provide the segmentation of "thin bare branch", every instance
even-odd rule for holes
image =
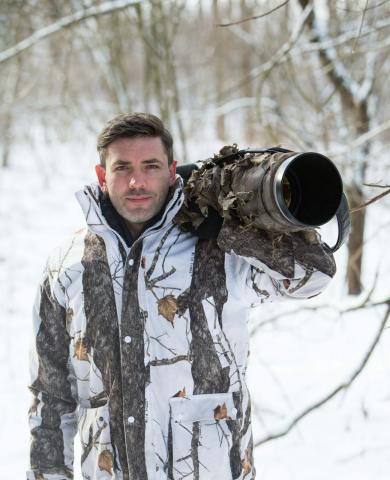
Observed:
[[[372,10],[380,7],[389,2],[389,0],[384,0],[376,4],[369,6],[366,7],[366,10]],[[358,13],[361,11],[356,9],[356,10],[349,7],[347,8],[339,6],[341,5],[336,5],[336,8],[345,12],[352,13]]]
[[[262,14],[244,18],[234,22],[219,24],[216,25],[219,27],[227,27],[240,24],[248,21],[255,20],[265,17],[273,13],[279,9],[283,7],[289,3],[289,0],[287,0],[272,9]]]
[[[379,274],[379,272],[377,271],[372,285],[363,298],[359,300],[359,302],[349,307],[341,308],[332,303],[324,304],[320,304],[300,307],[293,310],[287,310],[283,312],[280,312],[262,321],[253,327],[253,328],[250,332],[251,339],[264,327],[272,324],[285,317],[293,317],[304,312],[315,312],[321,310],[332,310],[338,314],[343,315],[350,312],[362,309],[382,306],[390,303],[390,297],[374,302],[371,301],[372,296],[375,291]]]
[[[31,35],[25,39],[0,53],[0,63],[4,62],[12,58],[48,37],[62,30],[73,26],[89,18],[99,16],[117,11],[142,2],[144,0],[113,0],[102,3],[101,5],[86,8],[78,11],[72,14],[66,16],[51,24],[36,31]]]
[[[366,101],[369,97],[372,92],[374,86],[374,82],[377,75],[377,69],[375,68],[377,61],[378,56],[376,51],[368,51],[367,54],[367,59],[364,79],[360,87],[359,93],[359,97],[362,101]]]
[[[373,184],[368,183],[364,183],[364,186],[370,187],[383,188],[390,188],[390,185],[387,184],[387,185]]]
[[[361,35],[363,27],[365,17],[367,10],[368,4],[368,0],[366,0],[366,4],[363,10],[361,20],[359,27],[358,35],[356,36],[352,49],[352,53],[355,51],[356,47]]]
[[[311,42],[303,45],[298,53],[309,53],[330,48],[334,48],[350,42],[354,39],[356,35],[354,31],[350,30],[338,35],[337,37],[324,39],[320,41],[315,42]],[[380,30],[390,28],[390,20],[387,18],[385,18],[380,20],[374,24],[370,26],[364,27],[360,35],[360,38],[378,33]],[[372,50],[372,45],[370,45],[370,50]]]
[[[338,90],[345,102],[349,104],[350,108],[359,103],[358,95],[359,89],[359,85],[350,73],[349,69],[345,66],[344,62],[340,59],[337,50],[330,47],[319,50],[319,59],[325,70],[329,79]],[[314,9],[313,9],[307,20],[307,25],[309,28],[312,35],[312,41],[315,43],[320,43],[329,38],[328,32],[325,32],[320,26],[316,15]],[[308,8],[306,7],[312,3],[309,0],[298,0],[302,8]]]
[[[390,193],[390,187],[389,189],[374,197],[369,200],[363,204],[357,207],[350,209],[350,213],[353,213],[363,209],[369,205],[377,201]]]
[[[303,31],[306,21],[312,10],[312,5],[308,5],[303,11],[296,23],[293,32],[289,38],[272,56],[272,58],[263,64],[254,68],[243,78],[220,93],[220,97],[225,97],[230,94],[235,92],[239,88],[247,82],[251,81],[263,74],[267,74],[277,65],[284,62],[298,41]],[[208,99],[208,103],[215,101],[216,97],[215,96]]]
[[[390,119],[381,124],[356,138],[353,142],[346,147],[341,150],[330,152],[329,155],[333,158],[339,157],[343,157],[348,154],[353,150],[359,147],[373,138],[378,135],[389,129],[390,129]]]
[[[356,305],[352,306],[348,308],[344,309],[342,313],[350,313],[350,312],[366,308],[371,307],[381,306],[389,302],[390,298],[385,299],[378,304],[376,304],[370,300],[375,292],[379,276],[379,266],[377,266],[375,274],[374,280],[370,289],[368,290],[366,295],[362,298],[361,302]]]
[[[262,438],[255,443],[255,447],[258,447],[269,441],[277,439],[287,435],[301,420],[311,413],[325,404],[342,391],[348,389],[360,374],[363,370],[378,344],[387,322],[390,312],[390,302],[387,302],[387,309],[374,338],[371,344],[357,368],[347,380],[339,385],[321,399],[308,407],[290,421],[290,423],[279,431]]]
[[[314,53],[326,49],[339,47],[354,41],[356,38],[356,34],[355,30],[348,30],[345,32],[340,34],[335,37],[331,37],[313,42],[303,43],[289,56],[295,58],[300,57],[304,54],[309,53]],[[388,29],[390,26],[390,19],[384,18],[371,25],[364,26],[360,34],[360,38],[376,35],[382,30]],[[233,24],[233,27],[230,31],[238,36],[244,42],[254,48],[258,48],[257,40],[247,32]],[[371,42],[365,42],[365,45],[368,51],[372,52],[379,48],[381,49],[389,47],[389,43],[382,39],[379,44],[374,44]]]

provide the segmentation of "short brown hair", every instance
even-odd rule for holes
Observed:
[[[107,150],[110,144],[117,139],[122,138],[153,137],[160,137],[164,146],[168,159],[168,166],[173,162],[173,140],[171,134],[165,127],[160,118],[152,114],[146,113],[134,113],[132,114],[122,114],[115,117],[108,122],[100,133],[97,138],[97,149],[99,154],[101,166],[105,167],[106,161]]]

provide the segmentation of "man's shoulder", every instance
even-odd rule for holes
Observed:
[[[51,250],[47,258],[46,265],[42,274],[40,282],[41,287],[49,287],[52,294],[56,297],[60,304],[64,305],[63,293],[65,288],[71,283],[75,281],[81,271],[80,265],[83,252],[84,239],[89,229],[85,228],[65,237],[64,240]]]
[[[66,268],[69,268],[72,264],[79,263],[81,259],[84,248],[85,238],[88,232],[88,228],[82,228],[64,238],[64,240],[57,245],[49,254],[47,262],[47,268],[50,270],[60,272]]]

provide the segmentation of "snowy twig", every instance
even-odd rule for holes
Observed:
[[[254,68],[242,79],[219,94],[222,97],[234,92],[247,82],[256,78],[262,74],[268,73],[277,65],[283,62],[298,41],[301,35],[308,17],[312,10],[312,5],[308,5],[303,11],[295,25],[292,33],[288,40],[281,46],[275,54],[273,54],[271,59],[263,64]],[[211,97],[208,101],[209,103],[216,100]]]
[[[301,44],[291,55],[283,60],[286,61],[290,58],[299,58],[308,53],[316,53],[319,51],[342,46],[351,42],[356,38],[356,32],[353,30],[349,30],[333,38],[328,37],[319,39],[316,41],[311,40],[310,42]],[[360,35],[360,38],[372,35],[376,35],[382,30],[390,28],[390,19],[384,18],[369,26],[365,26]],[[258,48],[258,43],[254,37],[247,32],[233,24],[231,32],[236,34],[242,40],[253,48]],[[382,49],[388,47],[390,43],[382,39],[381,42],[377,44],[369,43],[369,51],[374,51],[379,48]]]
[[[324,50],[342,46],[351,42],[356,38],[356,32],[351,30],[340,34],[334,38],[327,37],[327,38],[315,41],[311,41],[307,43],[303,43],[287,56],[280,60],[278,64],[282,64],[290,59],[301,59],[304,55],[318,52]],[[390,19],[386,18],[378,21],[373,25],[364,27],[360,35],[360,38],[376,34],[382,30],[390,28]],[[257,48],[259,46],[255,38],[251,35],[234,25],[231,32],[237,35],[242,40],[253,48]],[[366,42],[365,45],[371,55],[376,51],[385,49],[390,46],[390,40],[382,40],[377,43],[370,43]]]
[[[390,1],[390,0],[382,0],[382,1],[369,6],[367,5],[365,8],[367,11],[370,10],[376,9],[382,6]],[[360,12],[360,10],[355,10],[349,7],[350,8],[343,8],[343,11],[353,13],[351,12],[358,13]],[[339,8],[341,8],[340,6]]]
[[[328,38],[320,40],[316,42],[311,42],[307,44],[303,44],[301,48],[298,53],[309,53],[330,48],[334,48],[353,41],[356,37],[354,31],[348,31],[341,34],[334,38]],[[390,28],[390,19],[386,18],[380,20],[371,26],[368,26],[363,29],[360,35],[360,37],[368,36],[373,34],[377,34],[380,30]],[[374,46],[370,43],[370,50],[374,50]]]
[[[364,186],[370,187],[381,188],[390,188],[390,185],[384,185],[376,184],[364,183]]]
[[[361,35],[363,27],[365,17],[367,10],[368,4],[368,0],[366,0],[366,4],[363,10],[362,15],[361,21],[359,27],[358,35],[356,37],[352,48],[352,52],[354,52]]]
[[[376,288],[379,275],[379,268],[377,268],[375,274],[374,281],[371,287],[365,296],[360,303],[351,307],[347,308],[343,310],[342,314],[347,313],[358,310],[371,307],[381,306],[389,303],[390,299],[389,298],[380,302],[375,303],[370,301],[374,292]]]
[[[279,431],[269,435],[259,440],[255,444],[255,448],[269,441],[285,436],[304,418],[312,412],[325,404],[342,391],[348,389],[363,370],[374,351],[378,343],[385,328],[390,312],[390,301],[387,302],[387,310],[381,322],[378,330],[368,350],[357,368],[347,380],[339,385],[324,397],[304,410],[289,422],[290,423]]]
[[[350,209],[350,213],[353,213],[357,211],[361,210],[371,204],[375,202],[381,198],[389,194],[390,192],[390,187],[389,189],[374,197],[369,200],[363,204],[357,207]]]
[[[376,307],[390,303],[390,297],[380,301],[374,302],[370,301],[376,287],[378,278],[378,271],[375,276],[373,284],[364,297],[356,304],[347,308],[341,309],[332,304],[326,304],[302,307],[292,310],[288,310],[270,317],[257,324],[250,332],[251,338],[258,333],[259,330],[266,326],[274,323],[284,317],[293,317],[303,312],[310,312],[327,309],[334,311],[340,315],[361,309]]]
[[[262,14],[244,18],[234,22],[221,24],[217,24],[218,27],[227,27],[240,24],[248,21],[255,20],[262,18],[271,14],[283,7],[290,1],[288,0],[287,0],[272,9]]]
[[[376,136],[384,132],[385,131],[390,129],[390,119],[381,124],[376,127],[371,129],[365,133],[356,138],[353,142],[346,147],[341,150],[337,150],[329,153],[329,156],[333,158],[342,157],[351,152],[351,150],[356,149]]]
[[[28,37],[15,45],[1,52],[0,53],[0,63],[1,63],[14,57],[20,53],[30,48],[42,40],[66,28],[68,28],[89,18],[98,16],[117,11],[142,2],[144,0],[111,0],[96,6],[89,7],[75,12],[75,13],[68,15],[45,27],[36,31]]]
[[[336,87],[343,97],[348,103],[355,104],[359,104],[359,85],[352,76],[338,56],[336,49],[331,47],[319,49],[319,58],[322,64],[326,68],[326,72],[329,78]],[[307,22],[313,36],[313,40],[316,44],[329,39],[328,33],[323,31],[320,27],[314,11],[312,10]],[[306,8],[310,4],[309,0],[299,0],[302,8]]]
[[[367,302],[363,305],[361,306],[351,307],[345,310],[343,313],[348,313],[354,311],[358,309],[365,308],[372,308],[382,306],[385,304],[388,305],[390,304],[390,298],[386,298],[388,299],[378,301],[376,302]]]

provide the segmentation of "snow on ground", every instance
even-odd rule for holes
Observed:
[[[1,478],[23,479],[27,463],[29,437],[26,417],[30,399],[28,391],[28,351],[31,321],[30,314],[35,292],[48,252],[67,235],[80,227],[84,220],[72,193],[94,178],[93,165],[96,159],[92,142],[73,148],[58,146],[41,150],[20,149],[14,157],[12,167],[0,172],[0,315],[2,330],[0,345],[1,410],[0,449]],[[254,330],[261,322],[282,312],[302,310],[292,315],[287,315],[258,329],[252,340],[248,379],[253,398],[253,416],[255,441],[282,428],[296,415],[346,380],[358,366],[375,335],[384,314],[384,308],[359,310],[340,317],[336,310],[358,303],[361,298],[346,298],[344,282],[345,248],[337,256],[339,270],[334,280],[323,295],[310,301],[273,304],[254,309],[249,327]],[[266,480],[350,480],[388,480],[390,470],[390,341],[389,330],[385,330],[381,341],[363,373],[348,390],[341,393],[322,408],[313,412],[285,437],[265,444],[256,449],[256,465],[259,479]],[[386,275],[390,265],[390,258],[387,248],[387,236],[390,212],[383,204],[369,207],[369,227],[364,282],[367,289],[372,285],[378,268],[379,272],[374,299],[379,300],[390,296]],[[199,159],[215,151],[215,145],[198,147]],[[311,310],[305,308],[314,305],[328,305],[327,309]],[[76,467],[76,480],[82,479]]]

